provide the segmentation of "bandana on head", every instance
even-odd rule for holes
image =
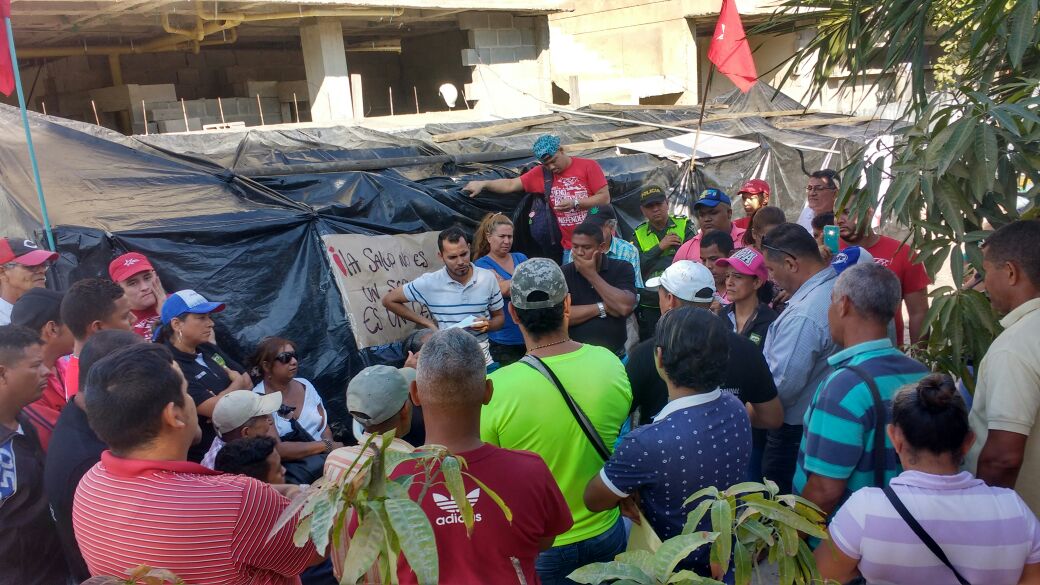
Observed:
[[[560,145],[560,141],[559,137],[552,135],[543,135],[537,139],[533,147],[533,151],[536,158],[540,160],[548,156],[554,155],[559,149]]]

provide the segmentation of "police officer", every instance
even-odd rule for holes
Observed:
[[[663,189],[655,184],[644,188],[640,194],[640,209],[647,220],[635,229],[633,243],[639,250],[642,276],[644,281],[659,276],[672,262],[676,250],[697,233],[692,223],[685,216],[669,215],[667,198]],[[653,336],[657,321],[660,317],[657,290],[641,290],[637,312],[640,339],[644,340]]]

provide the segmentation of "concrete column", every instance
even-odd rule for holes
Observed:
[[[350,85],[341,22],[334,18],[319,18],[300,27],[302,48],[309,94],[311,117],[314,122],[340,122],[350,120],[353,114]]]

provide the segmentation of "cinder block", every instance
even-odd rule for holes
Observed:
[[[491,58],[490,63],[494,64],[505,63],[511,63],[516,62],[516,51],[512,48],[493,48],[491,51]]]
[[[465,49],[461,51],[462,61],[462,66],[475,66],[480,64],[478,54],[476,49]]]
[[[292,102],[294,92],[299,103],[306,102],[309,98],[307,83],[304,79],[299,81],[291,81],[279,82],[278,87],[278,97],[281,102]]]
[[[233,66],[225,69],[226,80],[230,83],[236,83],[249,81],[254,79],[257,77],[256,70],[252,68],[239,66]]]
[[[183,124],[183,112],[180,108],[174,109],[170,108],[158,109],[153,109],[149,108],[148,113],[148,120],[158,122],[180,119]]]
[[[502,29],[513,28],[513,17],[511,14],[503,12],[491,12],[489,15],[489,23],[491,28],[497,28]]]
[[[177,70],[177,83],[187,85],[199,85],[201,81],[200,73],[197,69],[187,68]]]
[[[179,119],[163,121],[159,121],[157,124],[159,131],[163,133],[178,132],[183,132],[187,130],[198,131],[202,130],[202,122],[200,118],[188,118],[188,124],[186,128],[183,118]]]
[[[533,46],[523,46],[515,49],[516,58],[521,61],[530,60],[537,60],[537,49]]]
[[[471,48],[493,47],[498,45],[498,36],[497,31],[490,29],[475,29],[469,31],[468,35],[469,39],[469,44]]]
[[[513,27],[520,29],[533,29],[535,25],[535,17],[523,17],[513,16]]]
[[[483,28],[490,28],[490,22],[489,16],[488,12],[469,11],[458,15],[459,28],[462,30],[467,30]]]
[[[503,29],[498,31],[498,46],[503,47],[519,47],[522,43],[522,36],[520,30],[516,29]]]
[[[534,30],[525,28],[520,30],[521,36],[521,45],[528,45],[535,46],[535,37]]]

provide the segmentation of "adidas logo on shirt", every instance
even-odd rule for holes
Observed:
[[[441,526],[464,523],[463,517],[454,499],[449,495],[444,495],[436,493],[432,493],[432,497],[436,506],[445,513],[437,517],[435,521],[436,525]],[[472,507],[475,508],[478,502],[480,495],[480,489],[476,488],[465,495],[467,499]],[[480,522],[482,518],[481,514],[475,513],[474,518],[474,522]]]

